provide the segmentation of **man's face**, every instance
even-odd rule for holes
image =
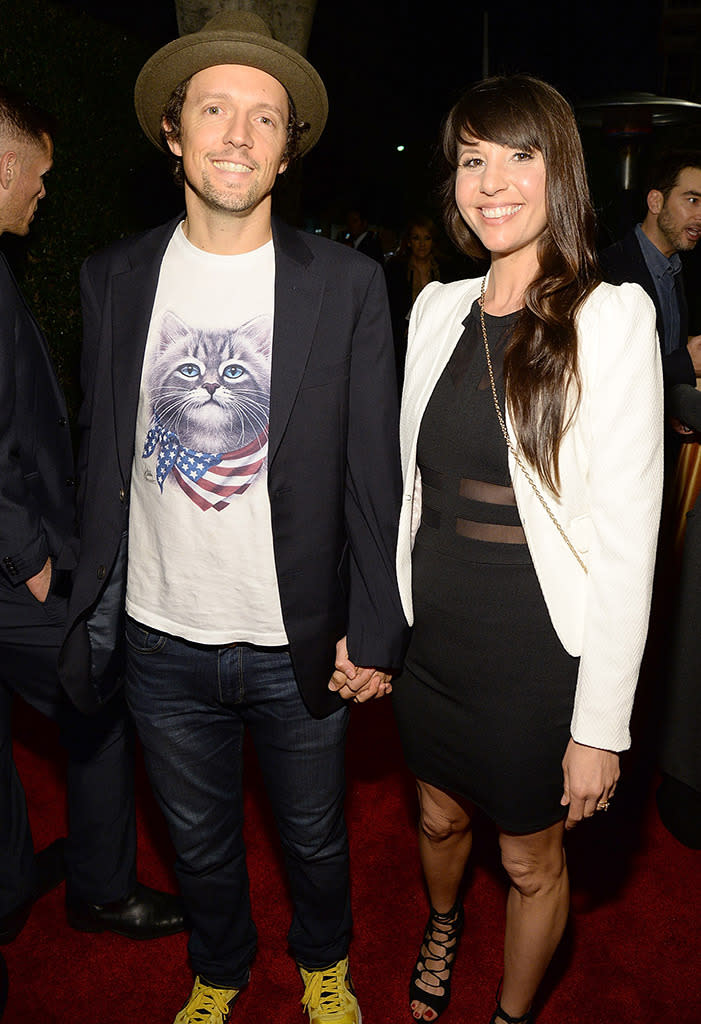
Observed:
[[[202,70],[193,76],[189,84],[182,110],[180,140],[168,142],[174,154],[182,157],[186,189],[190,202],[198,204],[202,210],[245,215],[249,215],[263,204],[267,205],[278,174],[284,171],[288,163],[282,158],[286,148],[289,107],[287,93],[279,81],[259,69],[236,65],[219,65]]]
[[[23,236],[27,235],[39,201],[46,193],[43,178],[52,166],[53,146],[51,139],[46,135],[41,143],[31,142],[21,142],[12,147],[16,157],[8,166],[6,180],[7,188],[2,195],[3,202],[0,206],[0,231]]]
[[[347,225],[351,237],[356,238],[366,230],[367,230],[368,224],[367,220],[357,211],[352,210],[347,213]]]
[[[667,256],[671,256],[673,252],[685,252],[693,250],[701,236],[701,168],[687,167],[682,170],[667,199],[663,201],[657,217],[658,247]],[[661,196],[661,193],[652,192],[651,195]]]

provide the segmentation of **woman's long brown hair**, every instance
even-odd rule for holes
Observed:
[[[447,233],[465,254],[483,259],[486,250],[461,217],[454,198],[459,145],[473,138],[527,151],[540,150],[545,161],[547,227],[538,242],[539,273],[526,290],[525,306],[513,329],[503,364],[508,407],[522,454],[552,491],[559,493],[559,446],[580,398],[576,317],[583,303],[600,280],[595,251],[595,219],[589,193],[580,139],[571,107],[552,86],[526,75],[488,78],[470,88],[447,115],[441,138],[447,171],[442,188],[443,212]]]

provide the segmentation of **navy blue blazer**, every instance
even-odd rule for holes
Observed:
[[[273,222],[276,269],[270,403],[268,485],[280,598],[295,674],[303,697],[312,714],[322,717],[339,708],[341,699],[326,688],[334,666],[336,641],[347,634],[349,654],[356,664],[392,668],[401,664],[407,635],[394,568],[401,489],[398,448],[397,395],[391,330],[382,267],[351,249]],[[143,357],[162,258],[180,218],[137,238],[121,241],[86,261],[81,276],[84,319],[83,390],[78,497],[81,543],[59,668],[66,685],[78,689],[84,679],[81,707],[88,712],[103,703],[118,685],[122,666],[124,598],[130,482]]]
[[[27,305],[4,257],[0,254],[0,637],[17,639],[24,628],[61,625],[63,616],[62,571],[71,569],[75,554],[75,494],[73,456],[66,406],[42,332]],[[40,604],[31,595],[24,582],[41,570],[50,555],[53,561],[54,577],[47,602]]]
[[[678,276],[676,291],[679,301],[680,323],[680,337],[673,351],[665,355],[665,334],[662,312],[655,284],[645,261],[635,230],[631,229],[624,237],[600,253],[599,259],[604,280],[615,285],[630,282],[637,283],[647,292],[655,306],[657,317],[657,329],[662,351],[663,376],[666,385],[686,383],[694,385],[696,379],[692,361],[687,349],[688,335],[688,309],[682,283]]]

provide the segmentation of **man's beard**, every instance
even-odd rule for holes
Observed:
[[[186,177],[186,182],[191,191],[211,210],[224,213],[244,213],[258,205],[265,196],[260,189],[260,181],[255,171],[253,171],[251,184],[243,191],[236,189],[228,190],[215,187],[206,175],[203,176],[201,187],[196,187]]]
[[[696,242],[688,238],[683,229],[677,227],[672,216],[667,207],[664,204],[657,219],[657,226],[659,231],[673,248],[675,252],[684,252],[691,251],[695,248]]]

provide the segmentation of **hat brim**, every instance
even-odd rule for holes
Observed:
[[[134,98],[137,117],[146,136],[159,148],[164,148],[161,136],[161,121],[164,109],[174,89],[182,82],[201,70],[218,65],[233,64],[253,67],[268,73],[285,87],[295,106],[298,120],[310,126],[300,135],[297,150],[299,155],[306,153],[318,140],[325,125],[328,113],[328,98],[323,82],[314,68],[298,53],[279,41],[260,35],[219,30],[198,32],[172,41],[152,56],[143,67],[137,79]]]

